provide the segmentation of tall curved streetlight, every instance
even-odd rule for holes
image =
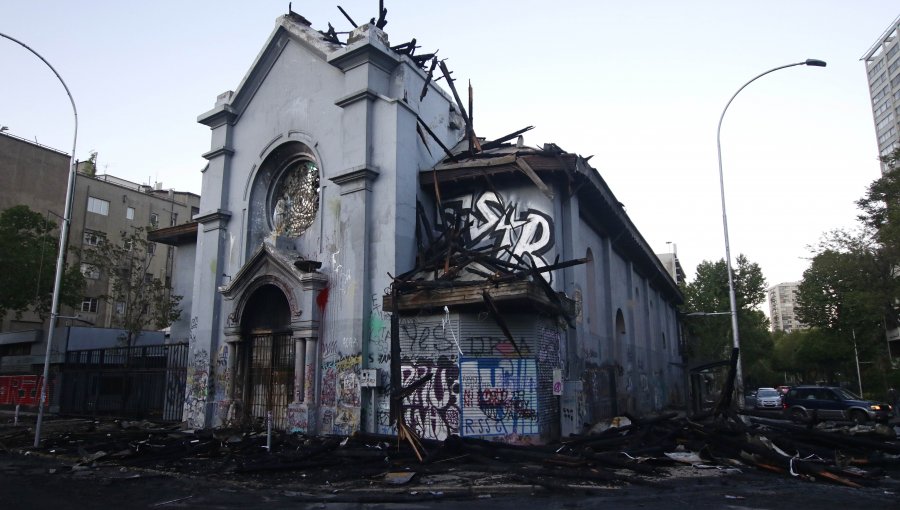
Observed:
[[[739,88],[729,100],[723,110],[718,123],[717,134],[718,167],[719,173],[722,216],[729,289],[730,311],[733,334],[733,347],[738,350],[738,358],[735,376],[735,385],[737,406],[743,409],[743,380],[741,363],[736,300],[734,287],[727,219],[721,145],[720,138],[722,124],[726,111],[737,95],[751,83],[759,78],[775,71],[791,67],[803,65],[818,67],[825,67],[827,62],[816,59],[808,59],[804,61],[780,66],[768,70],[752,78]]]
[[[10,36],[0,32],[0,36],[18,44],[39,58],[43,63],[47,65],[59,80],[68,96],[73,110],[74,118],[74,131],[69,173],[68,178],[63,221],[60,230],[58,253],[52,299],[50,319],[48,330],[46,350],[43,369],[43,375],[40,386],[40,397],[38,414],[35,429],[34,448],[39,447],[42,421],[44,408],[47,400],[47,381],[49,377],[49,363],[55,327],[58,318],[59,298],[62,276],[64,271],[65,257],[69,227],[71,220],[71,208],[76,171],[75,160],[78,126],[78,117],[76,105],[67,85],[53,66],[42,56],[36,51],[24,43]]]

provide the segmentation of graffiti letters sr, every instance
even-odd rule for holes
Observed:
[[[460,224],[466,225],[463,230],[465,246],[470,249],[491,245],[494,249],[494,255],[502,259],[513,262],[516,256],[530,255],[536,265],[541,268],[549,263],[543,256],[554,247],[554,224],[551,214],[516,203],[513,199],[505,200],[503,196],[493,191],[486,191],[478,195],[458,197],[444,202],[444,211],[449,219],[461,218]]]

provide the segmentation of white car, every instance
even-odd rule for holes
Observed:
[[[780,392],[774,388],[760,388],[757,390],[755,408],[758,409],[767,409],[780,410],[782,407],[782,398]]]

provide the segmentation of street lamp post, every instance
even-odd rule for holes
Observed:
[[[722,124],[726,111],[737,95],[752,82],[763,76],[778,70],[801,65],[820,67],[826,67],[826,61],[814,59],[808,59],[804,61],[780,66],[768,70],[754,77],[741,86],[728,101],[720,117],[717,130],[717,145],[722,217],[728,277],[730,308],[733,336],[733,347],[738,350],[738,360],[735,375],[736,402],[739,408],[743,408],[743,387],[742,364],[740,349],[736,300],[734,286],[727,221],[724,181],[720,137]]]
[[[74,118],[74,132],[65,203],[64,216],[60,229],[60,235],[51,309],[43,371],[43,375],[40,386],[40,395],[39,406],[35,429],[34,448],[39,447],[42,421],[44,408],[47,402],[47,383],[49,376],[49,363],[55,327],[57,323],[61,282],[64,270],[68,233],[71,220],[71,207],[73,199],[74,184],[76,172],[75,155],[78,127],[78,115],[74,100],[66,84],[58,72],[46,59],[33,49],[24,43],[10,36],[0,32],[0,36],[20,45],[33,54],[46,64],[59,80],[68,96],[73,110]]]

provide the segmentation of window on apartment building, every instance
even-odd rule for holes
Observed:
[[[897,60],[889,66],[887,74],[889,75],[894,73],[899,67],[900,69],[900,60]]]
[[[173,212],[171,215],[170,226],[175,226],[177,225],[178,215],[177,213]]]
[[[893,111],[880,121],[876,125],[876,131],[880,131],[884,128],[889,125],[893,122],[894,118]]]
[[[90,246],[97,246],[100,242],[103,237],[103,234],[93,231],[86,230],[83,235],[83,244]]]
[[[888,61],[889,59],[895,55],[900,47],[900,45],[899,45],[895,43],[887,52],[886,57]]]
[[[150,218],[150,226],[154,228],[158,228],[159,222],[159,217],[157,213],[151,213]]]
[[[98,310],[98,298],[90,297],[85,297],[82,302],[81,309],[82,312],[87,312],[96,313]]]
[[[199,214],[199,207],[196,207],[192,206],[190,216],[192,220],[193,218],[193,217]]]
[[[870,76],[882,69],[885,63],[881,60],[877,60],[868,71],[869,75]]]
[[[149,284],[150,283],[152,282],[153,278],[153,274],[148,272],[144,274],[144,282]]]
[[[88,198],[87,211],[90,212],[102,215],[107,216],[109,211],[109,202],[101,199],[89,196]]]
[[[156,243],[150,242],[147,245],[147,252],[150,256],[151,255],[155,254],[156,248]]]
[[[132,207],[127,207],[126,212],[126,219],[130,220],[134,220],[135,213],[135,209]]]
[[[115,312],[116,314],[121,316],[125,315],[126,309],[126,303],[124,302],[116,302],[115,307]]]
[[[84,276],[86,278],[94,280],[99,279],[100,275],[100,271],[98,267],[91,264],[82,263],[80,269],[81,267],[81,272]]]
[[[123,247],[126,251],[130,252],[133,248],[133,240],[131,239],[124,239],[123,242]]]

